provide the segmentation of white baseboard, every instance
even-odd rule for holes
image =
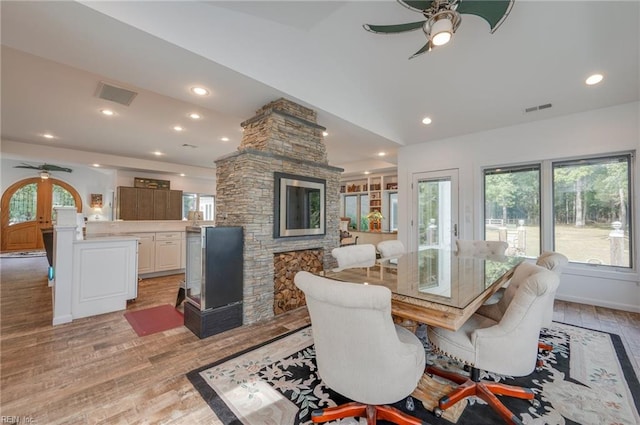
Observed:
[[[632,304],[626,304],[616,303],[604,301],[600,299],[593,299],[580,297],[561,295],[557,295],[556,299],[564,301],[572,302],[582,304],[591,305],[620,310],[638,313],[640,313],[640,306]]]

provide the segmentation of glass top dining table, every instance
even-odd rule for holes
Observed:
[[[349,282],[387,286],[392,291],[392,315],[448,329],[456,330],[483,304],[490,301],[492,297],[511,277],[515,269],[524,259],[523,257],[507,256],[458,256],[456,252],[444,249],[430,248],[412,252],[408,252],[398,257],[378,260],[375,266],[324,271],[323,275],[328,278]]]

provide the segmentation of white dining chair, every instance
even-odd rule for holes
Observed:
[[[337,260],[338,266],[334,271],[338,271],[349,268],[370,267],[374,266],[376,261],[376,250],[374,244],[357,244],[355,245],[351,245],[334,248],[331,252],[332,256]]]
[[[456,240],[457,252],[459,256],[486,256],[490,255],[493,256],[504,255],[508,247],[507,242],[501,241],[471,240],[460,240]]]
[[[381,260],[392,258],[395,258],[401,255],[405,252],[405,248],[402,242],[398,240],[387,240],[377,243],[377,249],[380,254]]]

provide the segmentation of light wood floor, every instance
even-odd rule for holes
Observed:
[[[242,327],[201,340],[184,327],[145,337],[138,337],[120,312],[83,319],[55,327],[51,325],[51,290],[47,286],[45,258],[0,258],[1,275],[0,300],[0,416],[17,416],[22,423],[53,424],[221,424],[185,377],[187,372],[309,323],[308,317],[304,308],[265,322]],[[572,303],[556,302],[555,320],[621,334],[637,372],[640,358],[640,315]],[[142,280],[138,299],[127,308],[139,309],[162,304],[174,304],[181,276],[175,276]]]

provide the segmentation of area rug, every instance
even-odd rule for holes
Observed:
[[[140,336],[145,336],[183,326],[184,322],[184,315],[174,307],[168,304],[145,309],[126,312],[124,316],[136,333]]]
[[[640,385],[619,336],[563,324],[556,323],[544,330],[542,339],[554,347],[553,351],[545,355],[543,369],[523,378],[517,378],[487,374],[484,378],[532,388],[542,406],[536,409],[527,401],[501,397],[504,404],[526,424],[554,424],[615,425],[639,423]],[[307,327],[188,373],[187,377],[224,424],[256,425],[261,424],[311,424],[310,415],[314,409],[337,405],[349,401],[324,385],[317,375],[311,327]],[[503,420],[480,399],[470,398],[468,405],[455,421],[460,425],[483,424],[504,424]],[[437,417],[418,400],[413,411],[408,413],[434,425],[452,424],[451,420]],[[428,354],[428,362],[463,373],[460,364],[443,356]],[[355,424],[357,420],[347,419],[330,423]],[[404,411],[406,402],[403,400],[393,405]],[[437,384],[434,391],[439,391]]]
[[[10,252],[0,253],[0,258],[24,258],[37,257],[41,257],[46,255],[46,251],[17,251],[15,252]]]

